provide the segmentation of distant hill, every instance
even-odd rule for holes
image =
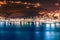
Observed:
[[[14,18],[27,17],[32,17],[40,15],[40,14],[37,13],[40,11],[49,11],[46,9],[41,7],[37,8],[32,7],[28,9],[24,7],[26,6],[25,5],[17,4],[8,4],[6,5],[2,5],[0,8],[0,16],[6,17],[9,18]]]

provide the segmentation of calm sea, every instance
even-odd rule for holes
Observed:
[[[33,22],[25,22],[21,21],[23,22],[0,22],[0,40],[60,40],[60,23],[47,23]]]

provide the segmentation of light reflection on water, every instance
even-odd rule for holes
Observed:
[[[0,22],[0,40],[60,40],[60,25],[59,27],[60,23],[53,23],[55,24],[47,23],[48,24],[44,23],[40,24],[40,22],[34,22],[36,23],[32,22]]]
[[[56,32],[52,31],[53,32],[47,31],[49,32],[45,32],[45,40],[60,40],[60,32]]]

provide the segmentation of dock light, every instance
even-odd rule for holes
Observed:
[[[58,23],[56,23],[56,26],[59,26],[60,24]]]
[[[22,21],[21,23],[23,27],[24,23],[24,22]]]
[[[39,27],[39,22],[36,22],[36,27]]]
[[[56,23],[56,27],[60,27],[60,23]]]
[[[59,6],[59,3],[55,3],[56,6]]]
[[[22,4],[26,4],[25,5],[29,3],[25,2]]]
[[[0,22],[0,27],[3,27],[4,22]]]
[[[46,27],[49,28],[50,27],[50,23],[46,24]]]
[[[40,7],[42,5],[40,3],[36,3],[35,2],[34,7]]]
[[[53,24],[52,22],[51,27],[54,28],[55,26],[54,22]]]
[[[16,3],[17,4],[21,4],[19,3],[23,4],[22,3],[21,1],[18,1],[14,3]],[[13,1],[11,2],[13,3],[15,2]]]

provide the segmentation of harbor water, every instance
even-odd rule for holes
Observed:
[[[60,23],[56,22],[57,23],[47,23],[33,22],[25,22],[21,21],[23,22],[0,22],[0,40],[60,40]]]

